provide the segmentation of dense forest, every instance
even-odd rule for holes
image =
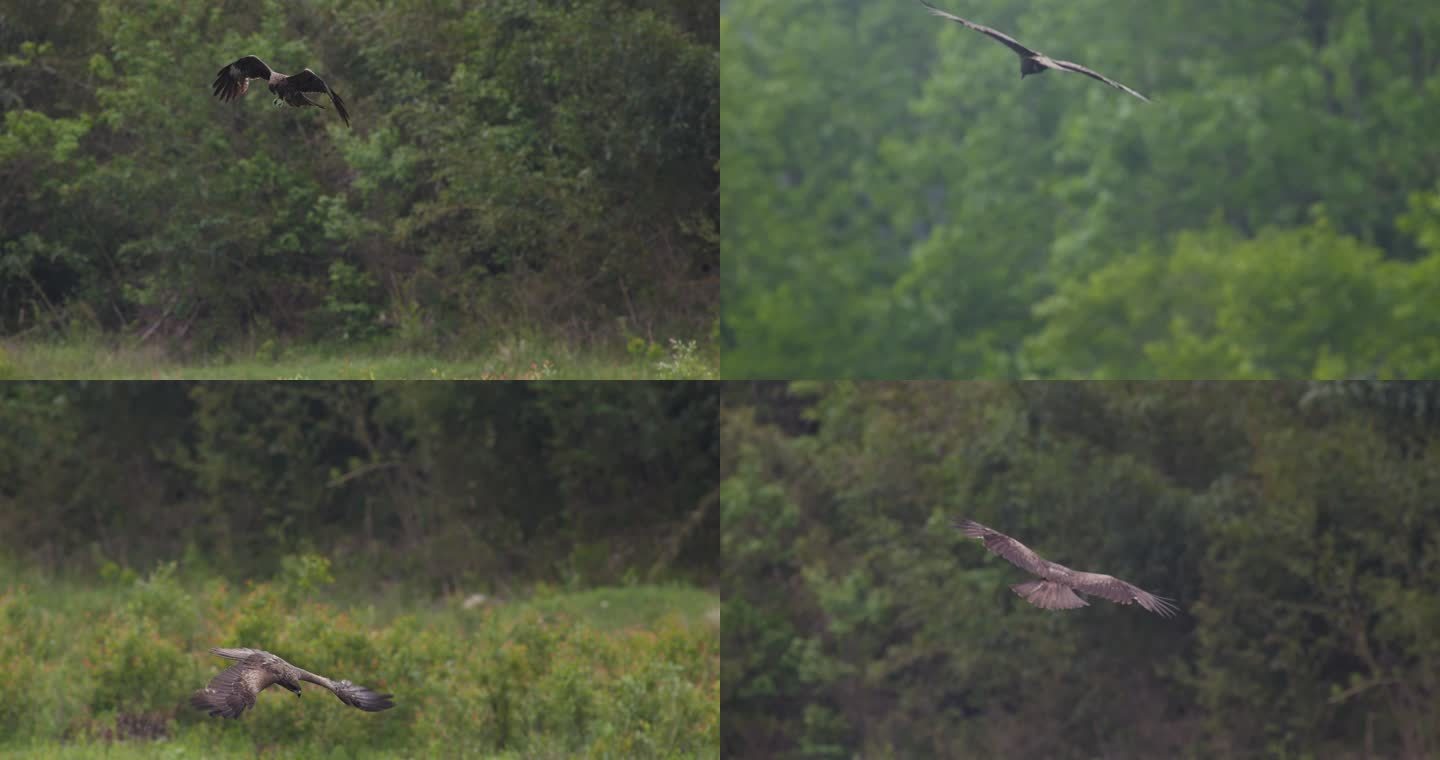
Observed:
[[[381,346],[381,350],[473,355],[519,337],[621,351],[638,340],[641,353],[676,340],[709,345],[717,327],[719,264],[718,4],[713,0],[494,0],[475,4],[450,0],[249,2],[0,1],[0,336],[34,341],[106,340],[182,356],[204,356],[276,345]],[[221,103],[210,90],[218,69],[248,53],[287,73],[313,68],[345,100],[354,128],[348,130],[332,110],[275,108],[262,80],[237,102]]]
[[[1348,381],[1339,383],[816,383],[729,385],[722,405],[723,749],[734,757],[1008,757],[1091,758],[1225,757],[1430,758],[1440,754],[1440,655],[1435,636],[1440,617],[1440,385]],[[1052,611],[1029,606],[1009,589],[1031,578],[950,526],[964,516],[1016,537],[1047,558],[1081,570],[1108,573],[1175,600],[1183,612],[1172,620],[1097,599],[1083,609]]]
[[[1087,65],[1151,97],[1149,104],[1083,76],[1056,72],[1019,79],[1016,54],[982,35],[931,15],[915,0],[788,3],[730,0],[721,12],[723,296],[722,339],[726,377],[982,378],[1246,378],[1425,377],[1440,372],[1440,142],[1440,4],[1354,0],[1254,3],[1231,0],[969,0],[935,5],[1006,33],[1048,54]]]
[[[0,555],[53,574],[84,576],[109,564],[145,570],[162,561],[189,558],[210,572],[237,577],[277,573],[285,556],[309,550],[327,555],[352,583],[396,582],[435,594],[460,588],[520,586],[537,581],[593,583],[677,579],[713,584],[718,570],[718,386],[702,383],[219,383],[4,383],[0,389]]]

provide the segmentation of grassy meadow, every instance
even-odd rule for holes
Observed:
[[[209,358],[174,357],[158,347],[105,339],[71,339],[56,342],[18,341],[0,342],[0,379],[204,380],[221,379],[258,380],[399,380],[716,379],[719,375],[719,348],[673,339],[661,343],[633,337],[625,347],[580,349],[561,341],[514,339],[500,343],[486,353],[471,357],[397,349],[386,346],[279,346],[269,341]]]
[[[216,577],[186,575],[170,562],[143,576],[109,565],[99,580],[84,582],[10,574],[0,589],[0,681],[8,685],[0,706],[0,753],[7,757],[325,757],[666,758],[719,757],[719,598],[707,591],[681,586],[629,586],[572,590],[540,585],[509,597],[463,592],[433,601],[399,587],[334,589],[327,560],[309,555],[287,559],[283,571],[269,581],[235,584]],[[348,708],[321,688],[308,685],[299,699],[276,687],[261,694],[254,709],[235,721],[209,717],[189,708],[185,700],[229,664],[205,650],[224,645],[267,649],[308,670],[394,694],[395,709],[373,714]]]

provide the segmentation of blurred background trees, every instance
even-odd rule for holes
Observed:
[[[1351,377],[1374,373],[1414,377],[1434,374],[1440,281],[1440,159],[1428,126],[1440,120],[1440,6],[1350,0],[1269,5],[1191,0],[974,0],[948,9],[1002,30],[1050,54],[1086,63],[1154,98],[1148,105],[1083,77],[1051,75],[1019,81],[1014,54],[969,30],[929,16],[919,3],[842,0],[795,4],[732,0],[721,14],[724,266],[722,337],[727,377],[975,378],[980,377]]]
[[[141,569],[181,557],[232,578],[275,574],[286,555],[310,550],[332,557],[339,575],[363,585],[395,580],[434,593],[536,582],[597,584],[678,578],[712,584],[718,566],[718,386],[699,383],[190,384],[188,383],[0,384],[0,543],[0,554],[51,573],[84,575],[110,564]]]
[[[728,385],[722,414],[723,698],[725,753],[740,757],[1389,757],[1424,758],[1440,753],[1440,654],[1432,635],[1440,621],[1440,387],[1434,383],[761,383]],[[1026,576],[949,527],[959,515],[977,519],[1075,568],[1110,573],[1177,600],[1185,613],[1173,621],[1103,602],[1063,614],[1030,608],[1007,588]]]
[[[431,0],[258,2],[61,0],[0,3],[0,332],[44,335],[60,330],[118,331],[191,349],[210,349],[243,337],[350,341],[388,334],[410,347],[439,351],[506,332],[547,333],[578,342],[709,337],[718,305],[718,62],[715,2],[504,0],[475,4]],[[215,70],[243,54],[257,54],[283,72],[313,67],[344,96],[354,118],[353,132],[326,111],[273,113],[263,86],[237,104],[219,104],[208,92]]]

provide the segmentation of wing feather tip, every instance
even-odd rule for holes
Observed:
[[[981,538],[989,531],[986,527],[968,518],[958,518],[952,521],[952,526],[968,537],[975,538]]]

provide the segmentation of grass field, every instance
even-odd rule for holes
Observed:
[[[330,379],[351,380],[664,379],[716,379],[719,375],[719,354],[689,341],[669,341],[665,346],[636,339],[625,351],[579,351],[559,344],[525,340],[507,341],[481,357],[448,357],[387,350],[382,346],[353,349],[326,346],[277,348],[267,343],[251,351],[202,360],[178,360],[154,348],[121,345],[99,340],[68,340],[62,343],[0,341],[0,379],[72,379],[317,380]]]
[[[539,587],[522,598],[491,598],[476,592],[433,601],[384,593],[368,604],[349,593],[344,604],[321,601],[329,564],[311,557],[270,582],[235,587],[219,579],[181,579],[171,564],[141,579],[125,573],[95,584],[6,580],[0,587],[0,682],[7,684],[0,706],[0,755],[7,757],[282,757],[707,758],[719,756],[719,599],[711,592],[687,587],[637,586],[567,591]],[[213,719],[185,706],[186,698],[227,665],[205,649],[223,645],[265,648],[313,671],[394,693],[396,708],[369,714],[347,707],[319,687],[307,687],[299,699],[276,687],[261,694],[254,709],[237,720]]]

